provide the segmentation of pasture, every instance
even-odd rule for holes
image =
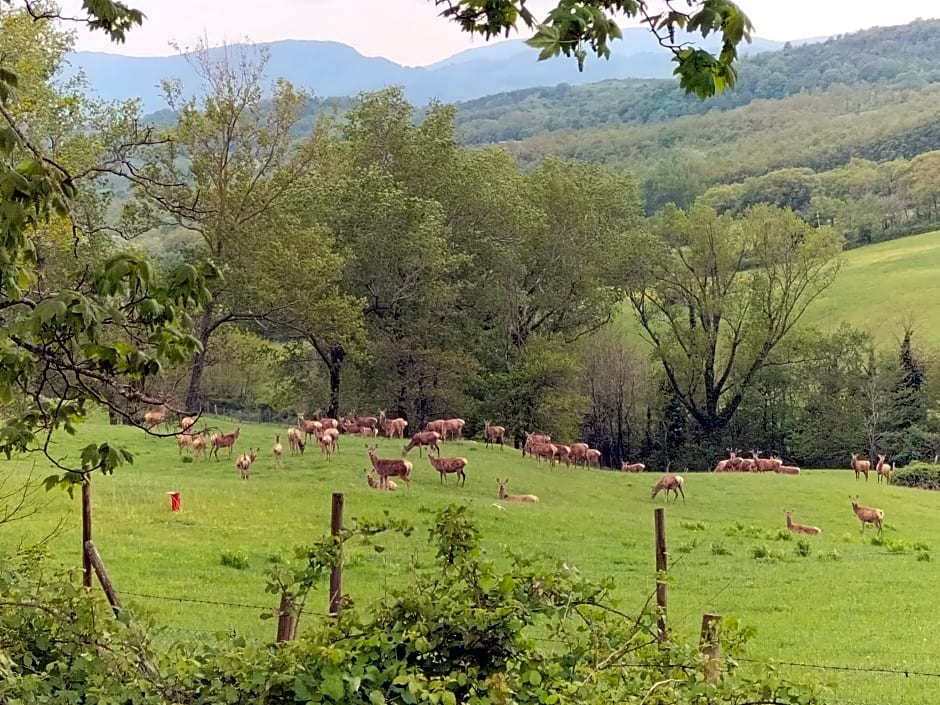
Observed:
[[[174,439],[145,437],[140,430],[89,423],[76,439],[61,440],[59,450],[66,454],[93,438],[119,440],[137,452],[135,464],[93,481],[95,539],[120,594],[130,607],[152,613],[174,639],[202,639],[221,629],[263,639],[274,638],[274,621],[259,619],[260,607],[274,607],[276,596],[265,593],[263,571],[268,557],[324,535],[329,529],[330,493],[344,491],[347,517],[379,518],[387,508],[393,517],[407,517],[419,528],[411,537],[383,536],[384,552],[351,542],[343,588],[361,606],[382,595],[387,586],[406,584],[414,568],[432,558],[425,540],[430,511],[450,502],[467,502],[482,532],[487,553],[496,558],[509,547],[550,562],[567,561],[594,578],[614,576],[624,609],[640,606],[654,587],[653,508],[664,504],[663,496],[649,500],[659,473],[634,474],[539,465],[512,449],[486,449],[476,441],[447,442],[442,455],[468,458],[466,487],[443,486],[427,459],[411,451],[413,489],[386,493],[368,488],[362,471],[370,465],[362,439],[342,436],[338,453],[328,463],[312,445],[302,457],[285,454],[285,468],[275,471],[271,448],[276,433],[286,428],[244,424],[232,458],[181,463]],[[779,668],[834,684],[834,703],[933,703],[938,677],[871,672],[882,668],[940,674],[940,613],[931,607],[934,587],[940,580],[940,495],[858,480],[847,470],[805,471],[800,475],[684,473],[687,502],[668,503],[666,522],[670,556],[669,623],[688,634],[696,634],[704,611],[735,617],[756,629],[748,657],[770,657],[781,662],[855,668],[859,671],[811,669],[784,664]],[[38,540],[63,523],[50,543],[58,560],[79,566],[80,526],[79,500],[57,491],[37,495],[44,505],[38,515],[0,528],[0,551]],[[884,542],[876,546],[871,526],[861,535],[848,495],[858,492],[861,504],[886,510]],[[510,479],[507,491],[539,495],[538,505],[497,501],[497,476]],[[800,538],[785,531],[784,509],[794,509],[794,521],[821,527],[822,535]],[[262,448],[247,481],[239,479],[234,456],[250,447]],[[11,462],[16,477],[48,474],[33,458]],[[222,565],[222,552],[242,553],[248,566],[240,569]],[[381,440],[379,451],[382,457],[400,456],[402,442]],[[311,597],[310,611],[326,611],[326,586]],[[181,491],[182,513],[171,513],[168,491]]]

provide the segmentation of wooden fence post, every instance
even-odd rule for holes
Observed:
[[[721,652],[718,634],[721,619],[720,615],[704,614],[702,620],[700,643],[700,651],[706,658],[705,671],[706,679],[711,683],[717,682],[719,672]]]
[[[340,545],[338,554],[331,570],[330,581],[329,611],[331,615],[338,616],[342,599],[342,546]],[[343,493],[333,492],[332,497],[331,532],[332,537],[338,537],[342,530],[344,497]]]
[[[83,570],[83,586],[87,588],[92,588],[92,566],[91,559],[86,550],[86,545],[92,541],[92,519],[91,496],[91,473],[86,473],[83,479],[81,492],[82,506],[82,548]]]
[[[296,629],[296,617],[293,613],[293,597],[288,591],[282,591],[278,614],[276,641],[280,642],[292,640],[294,637]]]
[[[666,552],[666,543],[664,517],[665,512],[664,508],[660,507],[654,510],[655,544],[655,550],[657,577],[656,594],[658,613],[657,639],[663,642],[666,638],[667,590],[666,583],[660,579],[660,575],[667,571]]]
[[[85,541],[83,553],[85,557],[93,567],[101,585],[116,617],[118,617],[122,606],[121,602],[115,590],[107,572],[103,562],[92,540]]]

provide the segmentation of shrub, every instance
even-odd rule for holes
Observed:
[[[805,539],[799,539],[795,547],[795,552],[797,556],[804,557],[808,557],[811,552],[811,546],[809,542]]]
[[[765,559],[769,557],[770,553],[766,545],[758,545],[751,548],[751,553],[752,557],[756,560]]]
[[[892,473],[890,484],[923,489],[936,490],[940,490],[940,465],[924,463],[914,463]]]
[[[685,554],[690,553],[696,548],[698,544],[698,540],[693,537],[687,541],[680,544],[677,548],[678,553]]]
[[[929,545],[922,541],[918,541],[913,544],[913,549],[917,551],[921,551],[928,552],[930,551]]]
[[[247,556],[243,553],[239,551],[223,551],[220,556],[222,565],[228,567],[239,570],[244,570],[248,568],[249,564]]]
[[[926,551],[918,551],[916,555],[916,561],[931,561],[930,553]]]
[[[731,551],[723,545],[719,543],[713,543],[711,547],[711,554],[720,556],[724,555],[731,555]]]
[[[787,529],[781,529],[783,528],[777,530],[773,536],[774,540],[781,541],[792,541],[792,533]]]
[[[841,560],[841,556],[837,550],[834,548],[826,553],[818,555],[819,560],[826,560],[835,562]]]
[[[681,521],[680,524],[681,528],[692,531],[704,531],[706,527],[705,523],[700,521],[693,522],[687,521]]]

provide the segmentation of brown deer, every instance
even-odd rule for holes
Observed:
[[[513,501],[535,503],[539,502],[538,496],[531,494],[510,494],[506,493],[505,488],[509,481],[509,478],[501,480],[497,477],[498,487],[498,498],[505,501]]]
[[[146,429],[150,430],[156,426],[164,422],[166,415],[167,409],[165,405],[162,405],[155,409],[150,409],[143,415],[143,425]]]
[[[465,474],[465,469],[468,463],[467,459],[461,457],[449,458],[440,458],[439,453],[436,457],[433,450],[429,449],[428,459],[431,464],[440,474],[441,484],[445,484],[445,476],[448,474],[456,474],[461,486],[465,486],[466,477]]]
[[[590,447],[585,443],[578,442],[571,444],[569,452],[570,463],[576,466],[587,464],[587,453]]]
[[[863,507],[859,506],[857,500],[857,496],[854,497],[850,496],[850,500],[854,512],[861,522],[861,528],[860,533],[863,533],[866,524],[871,524],[877,528],[879,536],[883,531],[883,527],[884,511],[880,509]]]
[[[390,420],[386,418],[386,412],[384,409],[380,411],[379,423],[387,438],[391,438],[396,437],[403,441],[405,430],[409,423],[403,418],[398,418]]]
[[[539,466],[542,458],[544,458],[548,460],[550,468],[554,467],[557,448],[554,444],[548,443],[534,443],[529,446],[529,455],[535,457]]]
[[[240,427],[236,427],[235,432],[228,434],[216,434],[212,436],[210,440],[212,448],[210,455],[214,455],[218,461],[218,450],[221,448],[228,448],[229,452],[228,457],[231,457],[234,445],[239,436],[240,431]]]
[[[372,471],[365,469],[367,483],[370,488],[390,491],[394,491],[398,488],[394,481],[387,479],[387,486],[383,488],[379,479],[377,479]]]
[[[548,444],[551,440],[551,436],[546,434],[535,434],[527,432],[525,434],[525,441],[522,450],[522,456],[524,457],[529,452],[533,444]]]
[[[282,461],[283,447],[281,443],[279,433],[276,436],[275,442],[272,447],[272,452],[274,456],[276,469],[282,468]]]
[[[304,453],[306,442],[304,435],[298,427],[290,426],[287,431],[287,436],[291,455],[300,454]]]
[[[685,497],[683,489],[684,481],[681,475],[669,474],[664,474],[652,488],[651,493],[651,499],[655,499],[658,493],[664,490],[666,491],[666,500],[668,504],[669,492],[675,492],[674,501],[677,501],[680,493],[685,503]]]
[[[817,527],[795,523],[792,520],[792,516],[793,510],[785,510],[787,529],[794,533],[809,535],[817,535],[821,533],[821,530]]]
[[[373,467],[380,478],[383,487],[387,486],[388,478],[393,477],[399,477],[404,480],[409,490],[411,485],[410,476],[413,466],[409,461],[402,459],[381,459],[377,457],[377,448],[366,445],[367,450]]]
[[[877,478],[878,484],[884,479],[885,483],[890,483],[890,476],[893,468],[891,463],[886,462],[884,455],[879,454],[878,458],[879,458],[878,462],[876,466]]]
[[[241,479],[246,480],[249,478],[250,467],[257,457],[257,456],[260,451],[260,447],[257,449],[249,449],[251,453],[240,455],[236,462],[236,466],[239,470]]]
[[[444,427],[443,440],[447,441],[448,437],[461,439],[463,429],[466,423],[465,419],[455,418],[453,419],[444,420]]]
[[[304,434],[304,442],[307,442],[311,436],[318,438],[323,428],[323,424],[317,420],[306,420],[302,414],[298,412],[297,417],[298,425]]]
[[[199,458],[205,452],[206,442],[204,435],[200,434],[195,434],[192,438],[191,444],[193,451],[194,460]]]
[[[600,450],[592,448],[589,448],[586,454],[586,459],[588,466],[600,468],[601,458],[602,460],[602,454]]]
[[[447,422],[443,419],[429,421],[425,426],[424,431],[433,431],[439,433],[444,440],[447,427]]]
[[[414,434],[408,445],[404,446],[402,454],[404,456],[414,447],[419,447],[419,456],[421,456],[423,446],[427,446],[439,452],[439,448],[438,443],[442,437],[440,433],[436,431],[424,431]]]
[[[319,440],[321,451],[326,457],[327,461],[331,460],[334,448],[334,442],[332,436],[325,433]]]
[[[637,473],[644,472],[646,467],[644,463],[630,463],[626,461],[622,461],[621,466],[621,471],[624,472]]]
[[[191,430],[194,426],[197,420],[196,418],[187,416],[182,418],[180,423],[181,425],[181,430],[183,434],[191,433]]]
[[[851,452],[851,466],[855,473],[857,481],[862,473],[864,475],[867,483],[871,464],[869,460],[860,460],[857,454]]]
[[[505,430],[504,426],[491,426],[489,420],[485,421],[484,435],[485,447],[489,447],[491,444],[498,443],[502,451],[504,446]]]
[[[782,463],[780,460],[774,457],[770,458],[759,458],[760,451],[752,450],[751,452],[753,461],[756,465],[756,469],[762,472],[776,471]]]

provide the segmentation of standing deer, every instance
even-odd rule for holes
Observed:
[[[879,458],[876,468],[877,474],[877,480],[879,484],[884,479],[886,483],[890,483],[890,476],[893,468],[891,463],[886,462],[884,455],[879,454],[878,458]]]
[[[861,522],[861,528],[860,533],[863,533],[866,524],[871,524],[877,528],[879,536],[882,534],[882,527],[884,516],[884,511],[880,509],[863,507],[859,506],[857,500],[857,495],[854,497],[850,496],[852,507],[854,512]]]
[[[438,443],[442,437],[440,433],[436,431],[424,431],[414,434],[408,445],[404,446],[402,455],[405,456],[414,447],[419,447],[419,456],[421,456],[423,446],[428,446],[439,453],[439,448]]]
[[[859,460],[857,453],[851,453],[851,466],[855,473],[857,481],[861,474],[864,474],[866,482],[868,481],[868,476],[871,464],[869,460]]]
[[[446,474],[456,474],[461,486],[465,486],[466,477],[465,474],[465,469],[468,463],[467,459],[463,458],[440,458],[440,455],[435,456],[432,449],[429,449],[428,459],[431,464],[440,474],[441,484],[444,484]]]
[[[502,451],[504,446],[505,428],[501,426],[491,426],[489,421],[486,419],[485,424],[484,435],[485,447],[489,447],[491,444],[498,443]]]
[[[216,434],[212,436],[210,440],[212,448],[209,455],[215,455],[216,460],[218,460],[218,450],[221,448],[228,448],[229,452],[228,457],[231,458],[234,445],[239,436],[240,431],[240,427],[236,427],[235,432],[228,434]]]
[[[380,478],[383,487],[387,487],[388,477],[399,477],[404,480],[409,489],[411,485],[410,476],[413,466],[409,461],[402,459],[382,459],[377,457],[377,447],[371,447],[365,445],[373,467]]]
[[[276,436],[275,442],[272,447],[272,452],[274,456],[276,469],[282,468],[282,460],[283,448],[281,443],[279,433]]]
[[[257,456],[260,451],[260,447],[257,449],[253,449],[249,448],[250,453],[240,455],[236,462],[236,466],[239,470],[241,479],[247,480],[249,477],[249,473],[250,467],[257,457]]]

